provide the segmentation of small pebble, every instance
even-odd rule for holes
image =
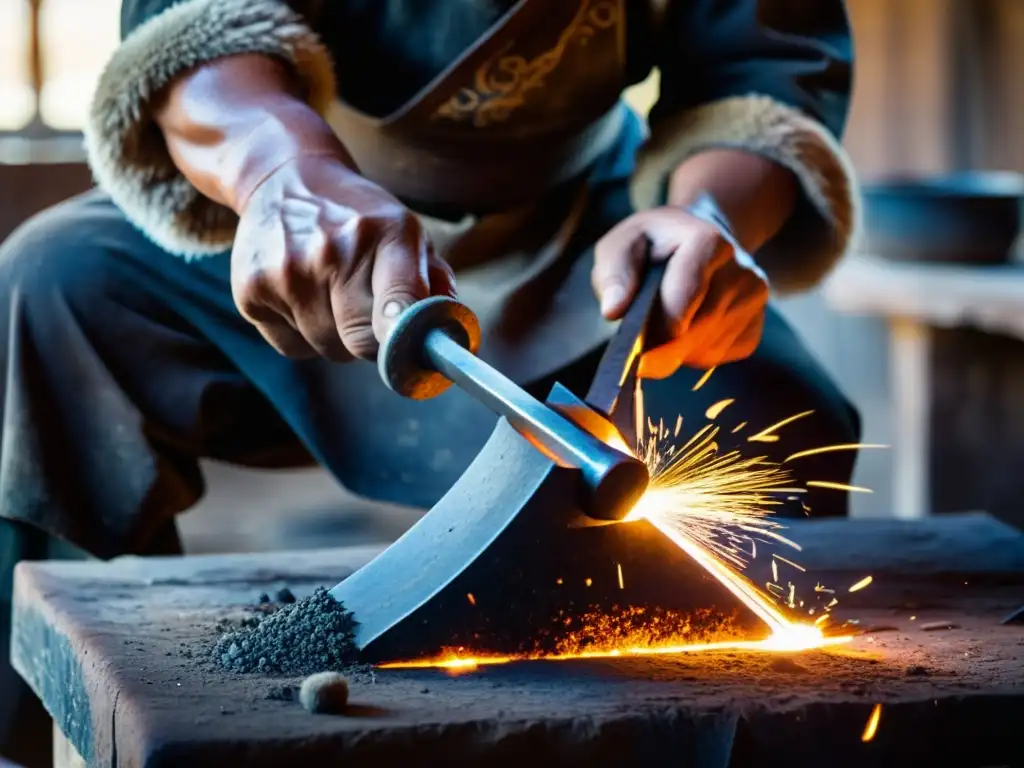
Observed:
[[[276,596],[277,602],[284,604],[290,604],[296,602],[296,598],[289,588],[285,587],[277,591]]]
[[[922,677],[931,676],[931,671],[926,667],[918,665],[913,665],[906,668],[905,673],[906,677],[915,677],[920,676]]]
[[[311,713],[339,714],[343,712],[348,702],[349,689],[347,680],[340,674],[333,672],[322,672],[308,677],[303,681],[299,690],[299,700],[303,707]]]
[[[938,621],[934,622],[926,623],[920,626],[921,631],[936,631],[958,629],[959,625],[946,621]]]
[[[266,593],[260,593],[258,600],[259,604],[270,604],[271,600],[270,596]]]

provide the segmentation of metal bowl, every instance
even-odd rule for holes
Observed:
[[[996,264],[1008,262],[1012,256],[1024,213],[1024,175],[1010,172],[971,172],[935,177],[909,178],[892,178],[866,185],[863,192],[865,237],[864,248],[868,253],[893,260],[977,264]]]

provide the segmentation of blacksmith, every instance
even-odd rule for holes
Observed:
[[[0,247],[0,402],[3,416],[0,449],[0,633],[7,637],[11,568],[18,559],[44,557],[60,539],[97,556],[178,551],[174,519],[203,495],[202,457],[261,467],[319,462],[351,491],[427,507],[458,477],[488,435],[494,419],[456,392],[429,404],[397,402],[368,361],[401,308],[430,295],[456,295],[478,312],[484,327],[481,356],[542,397],[555,379],[581,390],[637,286],[644,243],[667,265],[661,294],[671,341],[644,358],[652,414],[701,427],[709,403],[736,399],[720,418],[726,436],[743,422],[761,428],[797,412],[814,411],[758,450],[776,459],[810,446],[857,442],[860,422],[853,408],[771,304],[770,297],[814,287],[851,245],[857,225],[856,184],[839,141],[850,101],[852,47],[843,0],[125,0],[121,43],[101,78],[91,109],[85,144],[99,188],[31,219]],[[808,459],[793,469],[804,479],[848,482],[855,454],[835,452]],[[738,257],[720,228],[682,209],[705,192],[714,196],[752,262]],[[661,93],[646,125],[620,100],[624,90],[658,69]],[[820,489],[805,500],[815,514],[843,514],[843,494]],[[12,697],[0,697],[0,754],[12,738]],[[9,671],[0,668],[0,691],[14,690]],[[705,371],[721,365],[697,392],[691,391]]]

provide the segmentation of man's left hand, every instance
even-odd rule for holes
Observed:
[[[668,261],[660,289],[668,342],[644,354],[639,373],[643,378],[665,378],[684,365],[705,369],[751,356],[760,341],[770,289],[762,272],[752,263],[744,263],[718,229],[679,207],[662,207],[633,214],[607,233],[596,245],[592,284],[599,300],[602,314],[609,320],[618,319],[626,312],[640,286],[648,242],[652,261]]]

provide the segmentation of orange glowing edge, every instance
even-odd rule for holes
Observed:
[[[770,599],[713,555],[659,519],[652,509],[645,509],[645,496],[630,516],[630,520],[646,519],[712,575],[770,628],[771,636],[760,640],[742,640],[646,647],[630,647],[606,650],[544,655],[503,655],[460,656],[454,653],[439,658],[378,664],[378,669],[443,669],[453,672],[468,672],[484,666],[494,666],[526,661],[567,661],[682,654],[719,651],[794,652],[818,649],[847,643],[853,640],[853,635],[826,636],[817,625],[792,621],[775,608]]]
[[[565,661],[614,658],[636,656],[673,655],[700,652],[743,650],[765,652],[791,652],[811,650],[846,643],[852,640],[852,636],[825,637],[808,633],[806,644],[800,645],[802,633],[796,633],[792,636],[772,636],[763,640],[747,641],[727,641],[712,643],[656,647],[635,647],[603,651],[541,656],[484,656],[462,657],[454,656],[425,660],[379,664],[377,669],[416,669],[433,668],[457,671],[469,671],[485,666],[493,666],[526,661]],[[803,625],[800,629],[814,629]]]
[[[759,640],[742,640],[646,647],[629,647],[606,650],[544,655],[484,655],[460,656],[455,653],[431,659],[392,662],[379,665],[378,669],[443,669],[453,672],[468,672],[484,666],[494,666],[525,661],[562,661],[683,654],[714,651],[799,652],[843,644],[853,641],[853,635],[826,636],[816,624],[797,622],[788,618],[772,604],[772,600],[714,555],[661,518],[657,511],[658,494],[655,486],[640,501],[627,520],[647,520],[706,570],[767,625],[771,632],[769,637]]]

